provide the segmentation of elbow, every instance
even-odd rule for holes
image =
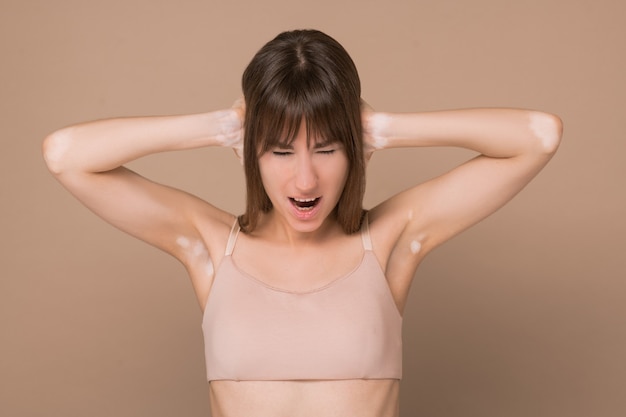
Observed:
[[[67,163],[67,158],[72,140],[69,129],[65,128],[52,133],[45,138],[42,144],[42,151],[44,160],[51,173],[58,175],[63,172]]]
[[[540,112],[530,112],[530,128],[536,140],[537,147],[542,154],[553,155],[557,150],[561,141],[563,130],[563,124],[561,119],[557,116],[552,114]]]

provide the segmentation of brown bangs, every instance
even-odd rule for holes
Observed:
[[[313,94],[303,94],[292,102],[285,100],[260,106],[257,120],[258,124],[255,139],[258,157],[276,147],[285,147],[291,145],[300,130],[303,120],[306,125],[307,144],[311,146],[311,140],[316,145],[324,146],[328,144],[338,142],[348,149],[354,133],[347,122],[349,118],[341,114],[346,111],[339,104],[337,100],[319,100],[313,103],[310,99]]]

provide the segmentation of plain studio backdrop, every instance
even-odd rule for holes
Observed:
[[[456,416],[615,417],[626,415],[626,329],[624,139],[626,6],[619,0],[535,0],[512,2],[496,0],[287,1],[131,0],[1,0],[0,5],[0,117],[1,147],[0,414],[4,416],[164,416],[200,417],[209,415],[199,309],[183,267],[170,257],[108,226],[73,199],[46,171],[40,149],[45,134],[74,122],[118,116],[193,113],[228,107],[240,94],[240,75],[254,53],[281,30],[317,27],[339,40],[351,54],[361,73],[364,97],[376,110],[414,111],[487,106],[534,108],[556,113],[565,121],[563,146],[546,169],[504,209],[430,254],[417,273],[404,319],[404,378],[401,395],[401,416],[452,417]],[[147,177],[193,192],[230,211],[241,213],[244,200],[243,170],[229,149],[205,149],[146,157],[131,166]],[[380,152],[373,157],[368,174],[366,208],[415,183],[443,172],[473,154],[455,149],[413,149]]]

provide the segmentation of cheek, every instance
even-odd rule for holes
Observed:
[[[346,184],[348,176],[348,167],[347,165],[340,171],[339,175],[341,179],[341,190],[342,188],[342,191]]]
[[[263,186],[265,190],[268,195],[275,189],[280,186],[281,178],[285,178],[284,167],[283,169],[277,164],[268,163],[268,161],[263,161],[261,158],[259,161],[259,169],[260,179]]]
[[[337,167],[337,175],[341,177],[343,180],[344,185],[347,179],[350,167],[349,161],[348,160],[346,156],[344,155]]]
[[[347,159],[343,159],[345,160],[336,161],[332,164],[330,164],[324,168],[323,172],[327,173],[326,180],[337,185],[339,194],[341,194],[346,183],[348,175],[349,169],[349,165]]]

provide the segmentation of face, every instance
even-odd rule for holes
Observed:
[[[294,141],[286,147],[279,146],[263,154],[259,159],[259,165],[262,181],[266,192],[273,204],[273,214],[288,227],[295,231],[304,233],[316,231],[327,221],[334,210],[345,186],[348,173],[348,159],[340,142],[321,144],[311,138],[307,144],[306,126],[303,122]]]

